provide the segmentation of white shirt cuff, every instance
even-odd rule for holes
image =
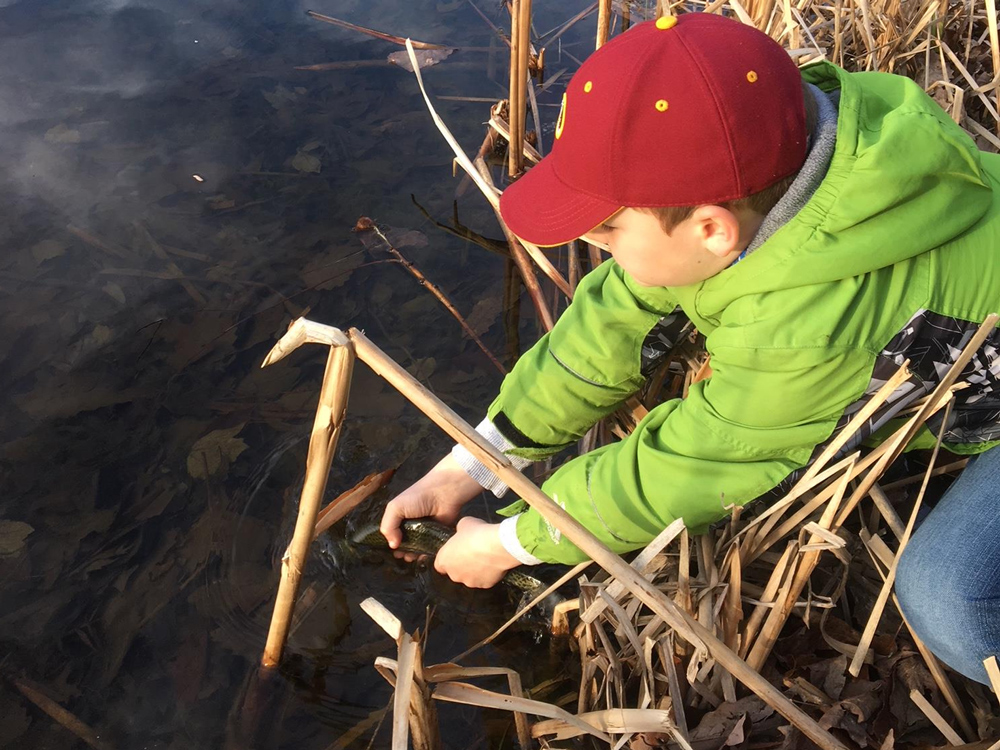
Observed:
[[[499,532],[500,540],[505,550],[514,557],[522,564],[527,565],[536,565],[544,562],[527,552],[520,543],[517,536],[516,529],[517,521],[521,514],[507,518],[501,522],[499,528]]]
[[[472,479],[499,498],[506,494],[509,488],[505,483],[461,445],[457,444],[451,451],[451,455]],[[476,428],[476,431],[492,445],[505,454],[515,469],[522,470],[532,462],[528,459],[509,454],[508,451],[515,447],[499,432],[489,419],[485,418]]]

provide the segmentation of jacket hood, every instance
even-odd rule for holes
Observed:
[[[992,191],[974,142],[916,83],[905,77],[880,73],[849,73],[828,62],[804,68],[803,77],[827,93],[839,91],[837,144],[826,176],[806,205],[752,254],[718,275],[696,285],[669,289],[689,312],[714,328],[727,305],[743,296],[844,279],[886,267],[936,248],[972,228],[990,208]]]

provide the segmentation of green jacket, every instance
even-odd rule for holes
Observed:
[[[869,425],[865,439],[904,406],[928,392],[984,317],[1000,308],[1000,156],[979,152],[972,141],[912,80],[888,74],[848,73],[826,62],[804,69],[804,78],[827,92],[840,89],[836,148],[826,177],[804,208],[747,258],[700,284],[675,288],[641,288],[612,260],[589,273],[554,328],[517,362],[487,415],[514,447],[510,453],[535,460],[550,455],[571,444],[642,386],[642,347],[661,320],[679,307],[707,338],[713,376],[691,388],[687,398],[657,405],[628,438],[565,463],[542,489],[612,549],[621,552],[642,547],[676,517],[697,532],[728,514],[728,510],[772,491],[802,468],[907,356],[915,376]],[[944,440],[956,452],[979,453],[1000,440],[999,338],[995,333],[963,374],[974,384],[960,393]],[[516,537],[526,552],[544,561],[571,563],[586,557],[529,508],[516,521]],[[522,501],[507,512],[526,510]]]

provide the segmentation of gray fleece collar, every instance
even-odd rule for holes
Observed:
[[[817,121],[805,162],[788,190],[766,216],[754,238],[734,264],[758,248],[805,206],[825,177],[835,150],[837,126],[837,109],[830,97],[814,85],[808,84],[817,103]]]

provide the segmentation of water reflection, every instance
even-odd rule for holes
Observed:
[[[500,376],[442,308],[397,267],[367,253],[349,230],[363,213],[396,230],[399,247],[467,312],[482,301],[478,332],[495,352],[505,352],[498,304],[503,290],[503,260],[435,229],[410,203],[411,192],[435,217],[450,217],[457,183],[449,178],[451,155],[427,116],[411,76],[386,64],[320,72],[295,71],[295,65],[383,58],[397,48],[309,20],[300,1],[0,0],[0,340],[0,634],[0,671],[9,678],[28,678],[119,748],[246,746],[231,714],[261,652],[276,581],[274,564],[289,536],[324,355],[306,351],[262,372],[258,363],[288,322],[303,313],[338,326],[358,325],[463,414],[477,419]],[[371,661],[393,647],[358,611],[359,600],[374,593],[412,627],[423,624],[428,603],[437,606],[427,659],[444,659],[489,633],[509,607],[502,595],[470,596],[434,576],[385,560],[347,560],[316,554],[305,582],[311,603],[294,632],[282,681],[269,696],[254,745],[320,749],[383,706],[389,694]],[[359,367],[352,390],[351,419],[330,482],[345,489],[367,473],[401,464],[395,488],[414,478],[447,441],[376,376]],[[492,33],[467,6],[349,0],[319,10],[372,27],[456,45],[488,48]],[[0,747],[74,747],[80,743],[5,682],[0,687]],[[458,53],[427,75],[430,86],[441,95],[504,96],[505,57]],[[441,102],[441,111],[470,150],[481,140],[486,105]],[[480,712],[450,710],[446,742],[460,746],[490,733]],[[498,233],[483,202],[471,194],[461,202],[462,222],[487,234]],[[505,640],[510,663],[534,641],[526,631]],[[563,6],[541,12],[545,29],[580,9]],[[524,677],[545,671],[545,648]]]

